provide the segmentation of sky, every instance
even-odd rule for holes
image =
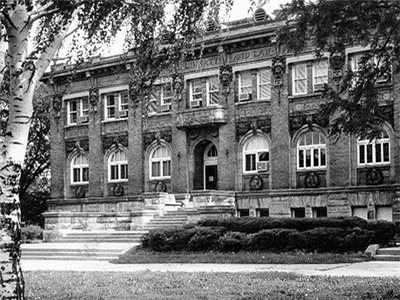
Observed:
[[[251,4],[251,0],[233,0],[233,6],[227,18],[228,21],[232,21],[246,18],[251,17],[255,9],[253,7],[253,11],[249,11]],[[101,56],[109,56],[121,54],[123,53],[123,42],[124,40],[122,32],[117,35],[114,43],[112,43],[112,46],[104,47],[102,50]],[[273,11],[280,8],[280,5],[290,2],[290,0],[267,0],[267,3],[262,7],[266,10],[267,14],[272,14]],[[62,58],[68,56],[68,45],[60,50],[59,57]],[[69,45],[68,41],[64,44]]]

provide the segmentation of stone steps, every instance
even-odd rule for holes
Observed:
[[[181,227],[188,223],[188,215],[194,215],[198,214],[198,210],[189,208],[189,209],[180,208],[177,210],[167,211],[164,215],[160,216],[156,216],[145,225],[144,229],[148,230],[155,229],[171,227]]]
[[[118,232],[120,231],[112,232],[84,232],[86,231],[78,232],[68,233],[62,238],[61,242],[72,243],[107,243],[111,242],[120,243],[126,243],[139,242],[142,235],[148,232],[144,230],[142,231],[128,231]]]
[[[376,253],[377,254],[372,257],[374,259],[372,260],[383,261],[400,261],[400,247],[392,247],[390,248],[383,248],[377,249]]]
[[[109,249],[71,249],[49,248],[30,248],[22,250],[22,259],[35,260],[94,260],[109,261],[118,258],[121,253],[121,249],[115,249],[117,250]]]

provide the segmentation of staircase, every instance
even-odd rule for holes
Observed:
[[[69,233],[59,241],[46,243],[32,244],[22,244],[22,258],[29,260],[102,260],[109,261],[117,258],[121,254],[134,246],[139,244],[141,236],[148,231],[126,231],[104,232],[76,231],[78,232]]]
[[[377,249],[376,253],[377,254],[373,256],[372,259],[378,261],[400,261],[400,247],[392,247],[388,248],[383,248]]]
[[[156,216],[145,225],[143,229],[146,230],[173,227],[180,227],[188,223],[189,219],[188,218],[189,215],[198,215],[197,209],[191,208],[180,208],[177,210],[171,211],[167,211],[164,215],[160,216]]]

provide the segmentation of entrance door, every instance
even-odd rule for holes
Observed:
[[[211,142],[205,150],[204,157],[204,189],[209,190],[215,190],[217,189],[218,175],[217,160],[218,162],[218,152],[216,146],[213,144]]]
[[[218,173],[217,169],[217,165],[206,165],[205,168],[205,189],[210,190],[216,190],[217,188],[217,177]]]

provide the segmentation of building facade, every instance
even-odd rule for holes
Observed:
[[[148,97],[134,98],[130,88],[130,73],[134,57],[129,55],[94,60],[88,67],[74,72],[72,66],[54,65],[54,84],[57,92],[52,106],[51,141],[52,197],[49,201],[49,211],[45,213],[46,227],[71,229],[86,226],[97,228],[115,227],[132,228],[139,227],[155,214],[180,206],[195,209],[202,214],[285,217],[359,216],[366,219],[400,220],[400,155],[400,100],[397,91],[400,86],[400,79],[397,74],[379,81],[377,87],[387,119],[382,137],[373,141],[361,140],[347,135],[333,140],[327,135],[326,126],[316,116],[319,105],[325,101],[321,96],[322,86],[340,78],[349,66],[356,71],[358,59],[365,49],[355,47],[347,49],[342,65],[328,56],[319,60],[310,52],[295,56],[281,54],[274,41],[276,31],[285,22],[262,19],[232,23],[227,30],[207,33],[202,42],[205,46],[202,58],[186,60],[179,74],[165,74],[156,80]]]

